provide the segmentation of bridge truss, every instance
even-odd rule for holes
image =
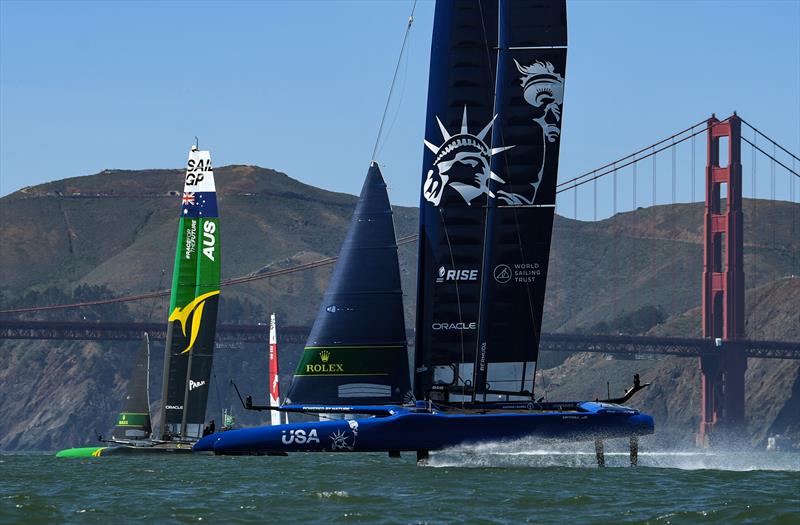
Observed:
[[[553,333],[544,333],[541,338],[540,347],[541,351],[580,353],[599,353],[611,355],[670,355],[684,357],[694,357],[718,354],[728,347],[734,345],[739,349],[743,349],[748,358],[800,359],[800,342],[735,340],[722,342],[718,346],[713,339],[639,336]],[[133,341],[141,339],[142,332],[147,332],[152,340],[165,340],[166,323],[114,323],[0,320],[0,339],[35,340],[92,340]],[[217,327],[217,341],[221,343],[268,343],[268,325],[242,325],[222,324]],[[304,344],[310,331],[310,326],[283,326],[278,333],[281,343]],[[409,342],[413,341],[413,332],[408,333]]]

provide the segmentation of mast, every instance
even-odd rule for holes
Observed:
[[[566,8],[564,0],[500,0],[495,103],[496,118],[492,136],[492,151],[503,150],[492,158],[492,172],[500,176],[490,179],[487,211],[485,245],[482,261],[479,332],[474,368],[474,401],[484,400],[489,384],[496,390],[532,395],[534,377],[526,379],[528,364],[537,361],[555,204],[567,45]],[[496,367],[500,373],[489,379],[489,363],[507,363]],[[516,379],[502,376],[518,374]]]
[[[186,172],[174,266],[165,352],[164,375],[162,397],[162,422],[161,439],[170,439],[174,437],[194,439],[200,437],[204,422],[211,372],[219,295],[220,268],[219,229],[215,184],[209,151],[199,151],[195,145],[190,152]]]
[[[279,372],[277,348],[276,323],[276,318],[274,312],[270,317],[269,352],[269,405],[275,407],[280,405],[279,382]],[[272,426],[281,424],[281,413],[273,409],[270,413]]]

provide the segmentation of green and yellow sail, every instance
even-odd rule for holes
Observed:
[[[161,439],[194,439],[202,435],[211,376],[220,284],[220,243],[217,201],[210,153],[192,147],[187,164],[179,225],[169,311],[163,385]]]

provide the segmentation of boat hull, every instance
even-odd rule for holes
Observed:
[[[157,444],[150,446],[138,446],[119,444],[114,444],[109,446],[76,448],[66,449],[58,452],[55,456],[60,458],[73,457],[100,457],[113,456],[167,454],[185,454],[194,452],[190,444],[170,444]]]
[[[651,434],[655,431],[652,417],[626,407],[596,403],[580,403],[577,411],[551,412],[524,411],[491,413],[460,413],[412,411],[398,407],[395,414],[383,417],[313,422],[235,430],[208,436],[196,442],[194,451],[212,451],[217,454],[245,454],[275,452],[320,451],[354,451],[359,452],[437,450],[462,445],[509,441],[533,437],[569,441],[581,441]]]

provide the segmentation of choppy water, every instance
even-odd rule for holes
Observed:
[[[607,453],[608,468],[596,469],[592,447],[564,449],[536,449],[520,446],[485,446],[433,454],[429,467],[417,467],[411,453],[394,460],[382,454],[299,454],[286,457],[115,457],[80,459],[60,459],[40,454],[0,456],[0,523],[265,523],[556,523],[560,524],[601,523],[753,523],[800,524],[800,454],[732,453],[723,454],[642,452],[639,468],[628,468],[626,453]]]

